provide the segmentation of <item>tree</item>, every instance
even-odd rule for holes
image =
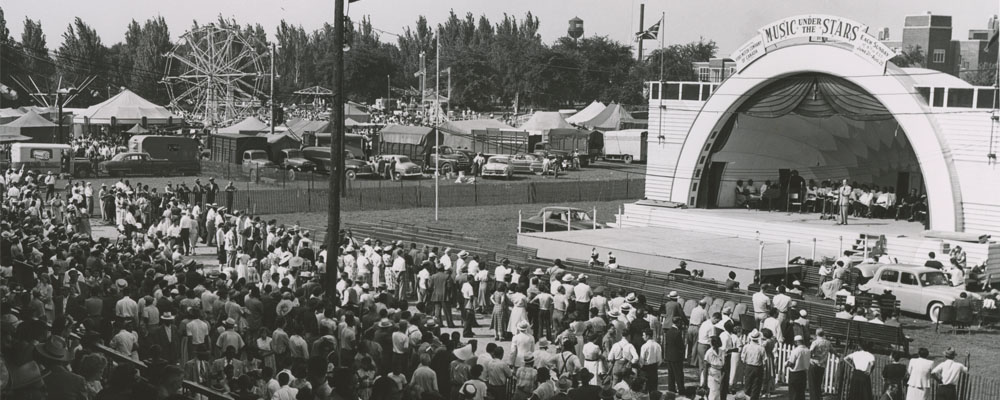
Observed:
[[[962,79],[974,86],[993,86],[997,84],[997,63],[981,62],[976,70],[965,71],[960,74]]]
[[[46,37],[42,29],[40,21],[36,21],[26,18],[24,22],[24,26],[21,37],[21,46],[25,55],[23,64],[26,73],[30,74],[42,84],[52,78],[55,73],[55,65],[49,54],[46,41]]]
[[[925,56],[922,49],[919,45],[906,46],[906,49],[890,59],[890,62],[901,68],[914,67],[923,68],[925,61]]]
[[[10,33],[6,23],[6,21],[2,7],[0,7],[0,43],[5,44],[13,41],[14,40],[10,37]]]
[[[77,17],[74,22],[68,25],[67,30],[63,35],[63,42],[57,55],[59,73],[69,82],[80,82],[89,76],[96,75],[100,77],[105,77],[107,50],[96,31]]]

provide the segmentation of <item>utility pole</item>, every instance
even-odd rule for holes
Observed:
[[[387,104],[391,102],[391,75],[387,74]]]
[[[336,292],[336,283],[338,274],[337,261],[340,254],[340,240],[341,222],[340,218],[342,186],[341,184],[344,173],[344,134],[343,130],[344,116],[343,100],[344,52],[343,46],[344,40],[344,0],[335,0],[334,20],[333,51],[334,65],[332,110],[330,118],[332,130],[331,153],[335,164],[334,171],[329,176],[328,181],[330,192],[328,203],[328,223],[326,240],[327,248],[327,257],[325,261],[327,266],[326,293],[330,296]]]
[[[275,69],[275,63],[276,45],[272,43],[270,51],[270,134],[273,135],[275,134],[275,112],[274,91]]]
[[[436,36],[436,66],[435,70],[436,74],[435,85],[436,85],[435,92],[434,112],[437,114],[436,125],[434,132],[435,136],[435,221],[439,220],[439,193],[440,171],[440,127],[441,123],[440,106],[440,26]]]
[[[450,114],[450,107],[452,99],[452,93],[451,72],[451,67],[447,68],[448,77],[447,86],[447,91],[449,99],[447,106],[448,111]]]
[[[644,22],[644,8],[645,8],[644,4],[640,4],[639,25],[639,29],[640,35],[638,38],[638,60],[640,63],[643,59],[643,44],[644,40],[641,34],[645,31]]]

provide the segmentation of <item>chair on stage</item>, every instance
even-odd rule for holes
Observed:
[[[798,207],[798,212],[802,214],[804,206],[801,193],[797,192],[791,192],[787,193],[786,204],[788,204],[787,209],[788,212],[792,212],[792,207]]]

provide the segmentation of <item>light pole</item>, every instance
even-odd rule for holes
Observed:
[[[336,285],[338,273],[338,259],[340,255],[340,241],[341,222],[340,218],[341,200],[341,178],[343,174],[344,164],[343,156],[344,152],[343,130],[344,114],[343,104],[344,26],[344,6],[345,0],[335,0],[333,42],[334,74],[332,81],[333,95],[330,122],[332,128],[331,153],[335,165],[328,178],[330,193],[328,201],[328,224],[326,241],[327,245],[326,272],[326,294],[331,297],[336,291]]]
[[[78,90],[72,87],[70,88],[65,88],[59,89],[56,93],[57,98],[56,101],[58,109],[57,117],[58,123],[57,131],[53,138],[54,143],[61,143],[68,142],[68,140],[64,140],[63,129],[63,96],[65,95],[72,96],[77,94]]]

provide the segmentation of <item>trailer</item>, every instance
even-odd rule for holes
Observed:
[[[148,153],[152,159],[163,159],[175,161],[190,161],[197,162],[199,158],[199,144],[198,139],[180,136],[154,135],[137,135],[130,138],[128,144],[128,151],[135,153]]]
[[[243,154],[249,150],[261,150],[267,152],[269,151],[268,141],[266,137],[251,135],[219,133],[209,136],[209,147],[211,150],[211,160],[213,161],[234,164],[243,164]]]
[[[531,136],[528,131],[518,130],[509,130],[490,128],[485,129],[476,129],[472,130],[471,139],[468,144],[468,148],[473,153],[482,153],[486,155],[528,153],[533,149],[535,144],[541,141],[541,137],[537,135]]]
[[[581,166],[586,167],[594,160],[603,153],[604,141],[602,132],[596,131],[590,131],[575,129],[553,129],[549,131],[547,140],[536,144],[534,147],[535,152],[543,151],[563,157],[570,157],[574,151],[579,151],[580,162]]]
[[[620,160],[628,164],[635,162],[645,163],[647,159],[648,147],[647,141],[648,131],[641,129],[627,129],[625,130],[604,132],[604,146],[602,160]]]

